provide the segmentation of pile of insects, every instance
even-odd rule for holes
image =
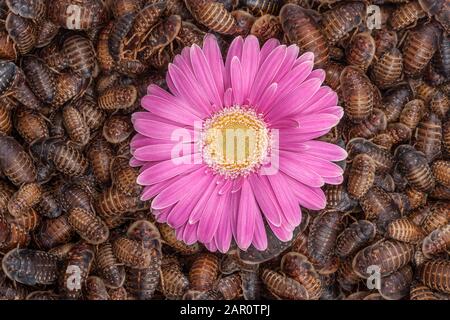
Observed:
[[[300,0],[1,0],[0,5],[0,253],[0,299],[84,299],[88,300],[125,299],[364,299],[394,299],[433,300],[450,298],[450,125],[449,116],[450,76],[450,0],[385,0],[363,1]],[[140,100],[152,82],[166,89],[165,76],[168,65],[185,46],[201,45],[206,33],[215,33],[224,53],[234,37],[254,34],[262,43],[271,38],[278,38],[281,43],[298,45],[301,51],[315,53],[315,67],[326,70],[326,84],[338,93],[346,114],[339,125],[321,139],[347,147],[348,159],[341,164],[345,169],[345,182],[339,186],[326,185],[327,208],[318,212],[307,211],[291,242],[281,242],[268,230],[269,245],[266,251],[232,249],[228,254],[209,253],[201,244],[187,245],[177,240],[174,231],[167,225],[155,222],[149,209],[151,204],[140,200],[141,187],[135,183],[139,170],[128,165],[130,157],[129,142],[134,133],[130,114],[141,109]]]

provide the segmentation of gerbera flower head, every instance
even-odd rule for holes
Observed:
[[[337,105],[337,95],[331,88],[322,85],[325,75],[324,70],[313,70],[314,56],[310,51],[299,56],[299,49],[296,45],[284,46],[273,38],[260,47],[258,40],[253,36],[235,38],[229,47],[225,62],[214,35],[207,35],[202,48],[196,45],[184,48],[169,66],[166,79],[170,93],[155,85],[149,85],[147,94],[142,100],[142,106],[147,111],[134,113],[132,119],[137,133],[131,143],[132,157],[130,165],[142,167],[137,182],[145,187],[140,198],[147,200],[152,199],[152,211],[158,221],[167,223],[175,229],[177,238],[188,244],[201,242],[211,251],[227,252],[233,240],[242,251],[252,245],[259,250],[267,249],[266,226],[282,241],[290,241],[294,230],[301,222],[301,207],[316,210],[325,208],[326,200],[321,187],[325,184],[341,184],[343,179],[343,170],[333,162],[345,159],[346,151],[334,144],[313,140],[327,133],[338,123],[343,114],[342,108]]]

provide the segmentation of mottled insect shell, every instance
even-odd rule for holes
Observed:
[[[16,45],[18,50],[21,54],[25,54],[31,51],[34,47],[36,43],[36,27],[33,21],[23,18],[11,12],[7,16],[5,23],[5,27],[9,35]]]
[[[190,269],[189,274],[190,289],[195,290],[202,291],[206,291],[210,289],[214,286],[216,280],[219,272],[219,262],[218,258],[214,254],[208,253],[202,253],[195,259]]]
[[[42,196],[42,189],[40,185],[36,183],[28,183],[22,185],[19,189],[10,199],[8,203],[8,211],[13,217],[17,217],[24,213],[39,202]]]
[[[201,47],[203,44],[203,40],[206,33],[198,28],[196,25],[187,21],[182,21],[181,27],[179,32],[177,36],[177,40],[178,40],[185,46],[191,46],[194,44],[196,44]]]
[[[265,42],[271,38],[280,38],[282,34],[282,29],[279,18],[277,16],[269,15],[263,15],[257,19],[253,24],[250,30],[250,33],[256,36],[261,42]]]
[[[292,300],[309,300],[308,291],[300,283],[277,272],[268,269],[264,269],[261,274],[261,278],[266,287],[275,297],[283,299]]]
[[[145,202],[140,201],[138,197],[134,197],[128,196],[120,191],[116,188],[108,188],[101,193],[98,198],[96,204],[96,211],[101,217],[105,219],[115,217],[125,214],[127,212],[135,212],[146,208]]]
[[[70,104],[64,107],[62,111],[63,121],[64,126],[70,138],[73,142],[82,146],[86,145],[90,139],[90,131],[82,115],[78,109],[74,105]]]
[[[126,278],[127,280],[125,284],[127,290],[135,299],[142,300],[149,300],[153,298],[156,289],[159,283],[160,275],[159,265],[153,265],[152,267],[143,269],[130,268],[126,268]]]
[[[74,183],[67,183],[60,189],[61,195],[60,199],[65,210],[69,212],[72,208],[79,207],[83,208],[86,210],[91,210],[92,206],[91,202],[92,198],[90,191]]]
[[[68,242],[74,234],[74,232],[72,228],[69,224],[65,215],[63,215],[56,218],[50,219],[44,219],[35,233],[35,240],[39,247],[45,250],[49,249]]]
[[[98,246],[97,254],[96,256],[97,266],[101,275],[105,282],[105,285],[112,288],[118,288],[122,286],[125,280],[125,270],[123,266],[119,264],[113,252],[112,246],[109,242],[105,242]]]
[[[113,115],[106,120],[103,126],[103,137],[109,142],[113,144],[117,144],[125,141],[129,137],[132,132],[132,125],[128,116],[118,115]]]
[[[92,267],[95,255],[92,246],[82,242],[71,248],[66,257],[64,266],[61,271],[59,279],[59,289],[64,299],[79,299],[82,294],[82,290],[89,275]]]
[[[401,112],[399,120],[400,120],[400,122],[406,125],[412,130],[414,130],[422,118],[425,113],[426,110],[425,105],[423,101],[419,99],[415,99],[410,101],[406,104]]]
[[[366,154],[358,154],[353,160],[349,175],[347,189],[350,196],[356,199],[360,199],[372,186],[374,181],[375,175],[376,167],[374,162],[370,156]]]
[[[366,14],[366,6],[363,2],[351,1],[352,2],[343,3],[330,10],[327,11],[323,14],[321,24],[322,24],[323,32],[330,45],[334,45],[341,39],[348,35],[350,31],[357,27],[365,20]]]
[[[413,271],[410,265],[405,265],[405,266],[396,271],[389,275],[383,278],[381,282],[381,288],[378,290],[383,298],[389,300],[399,300],[403,298],[409,294],[410,288],[411,283],[413,279]]]
[[[357,284],[359,283],[361,279],[360,278],[354,271],[352,267],[352,261],[351,257],[346,259],[342,259],[339,265],[339,268],[337,272],[337,281],[343,289],[347,289],[349,291]]]
[[[137,98],[137,90],[135,86],[131,85],[121,86],[115,87],[108,89],[99,96],[98,101],[98,105],[100,109],[107,110],[111,110],[125,109],[129,108],[134,105]]]
[[[95,28],[104,23],[107,17],[106,7],[101,0],[60,0],[49,5],[47,14],[49,19],[55,24],[67,29],[76,30],[86,30]]]
[[[310,230],[308,238],[308,255],[312,260],[312,262],[320,268],[325,266],[332,260],[337,236],[338,236],[343,227],[341,220],[341,214],[335,211],[325,211],[315,218]]]
[[[393,48],[387,52],[379,59],[375,62],[371,71],[371,78],[374,82],[376,84],[382,88],[388,87],[397,82],[400,78],[402,74],[403,70],[403,60],[401,52],[397,48]]]
[[[112,177],[113,185],[121,192],[129,196],[137,196],[142,192],[142,187],[136,183],[136,180],[139,175],[139,170],[135,168],[129,166],[128,159],[122,157],[118,157],[113,160],[112,165]]]
[[[166,1],[157,1],[148,5],[138,12],[135,19],[132,27],[129,33],[132,37],[125,41],[130,42],[134,39],[138,40],[134,42],[139,43],[144,39],[146,35],[151,29],[159,20],[162,14],[166,8]]]
[[[105,140],[101,138],[97,138],[91,142],[87,151],[87,156],[91,164],[92,168],[94,174],[96,179],[102,184],[108,184],[111,180],[111,166],[113,155],[113,150],[111,145]]]
[[[9,35],[6,30],[0,30],[0,59],[10,61],[16,60],[17,56],[17,52],[15,44],[9,36]]]
[[[152,250],[146,249],[143,244],[138,241],[133,240],[123,237],[119,237],[112,243],[114,255],[116,256],[119,261],[130,267],[140,269],[144,269],[149,267],[152,261]]]
[[[77,35],[73,35],[66,39],[63,45],[63,52],[66,58],[71,69],[76,73],[80,74],[84,78],[88,78],[92,76],[96,67],[96,53],[92,43],[90,40],[82,36]]]
[[[391,30],[383,29],[374,29],[372,35],[373,36],[375,43],[376,47],[375,56],[378,58],[382,57],[386,52],[397,46],[398,41],[398,37],[396,32]]]
[[[433,163],[432,168],[433,174],[437,182],[446,187],[450,187],[450,161],[442,160],[438,160]]]
[[[423,240],[422,245],[422,251],[425,257],[430,259],[441,254],[450,248],[450,225],[448,224],[433,231]]]
[[[314,53],[315,59],[314,58],[315,67],[323,67],[327,65],[329,58],[329,49],[325,38],[319,26],[309,14],[306,10],[299,6],[294,4],[285,4],[279,14],[281,24],[284,31],[290,42],[299,46],[302,52],[310,51]]]
[[[445,119],[447,114],[450,109],[450,100],[448,96],[448,95],[441,91],[437,91],[434,95],[430,102],[430,110],[437,115],[438,115],[440,119]]]
[[[431,162],[435,159],[441,155],[442,123],[438,116],[431,112],[430,114],[420,122],[419,122],[415,136],[415,148],[420,152],[424,153],[429,162]]]
[[[449,36],[442,36],[439,45],[438,49],[434,57],[432,62],[433,66],[439,73],[443,75],[447,78],[450,77],[450,40]]]
[[[241,2],[241,3],[251,11],[254,15],[261,16],[265,14],[268,14],[277,15],[280,9],[283,4],[283,2],[279,0],[245,0]]]
[[[7,135],[11,134],[12,128],[11,111],[6,108],[5,106],[1,105],[0,106],[0,133]]]
[[[234,273],[234,274],[224,277],[218,281],[217,285],[217,289],[221,294],[225,300],[233,300],[242,296],[242,281],[240,276],[239,273]]]
[[[7,204],[8,202],[15,192],[15,189],[7,182],[3,180],[0,180],[0,216],[2,216],[6,213],[8,212],[7,209]]]
[[[383,111],[377,108],[374,108],[372,114],[368,118],[364,120],[360,123],[356,125],[351,125],[353,126],[349,129],[348,136],[349,140],[356,137],[360,137],[368,139],[373,138],[377,133],[386,129],[387,125],[387,120],[385,115]]]
[[[425,16],[425,13],[422,8],[418,1],[413,1],[399,5],[392,13],[389,21],[391,26],[393,30],[398,31],[416,23],[418,19],[419,19]]]
[[[412,146],[408,145],[400,145],[396,150],[396,155],[398,159],[398,164],[400,171],[404,173],[405,176],[411,186],[420,191],[427,192],[431,191],[435,185],[435,181],[430,168],[427,160],[424,154],[416,150]]]
[[[88,243],[93,244],[99,244],[104,242],[108,239],[109,235],[109,229],[101,219],[93,213],[86,210],[82,208],[73,208],[69,213],[67,218],[69,223],[80,236],[83,239]]]
[[[410,187],[408,187],[405,191],[405,193],[408,199],[409,207],[412,210],[416,209],[426,204],[427,200],[427,194]]]
[[[393,239],[405,242],[415,243],[421,240],[424,236],[422,229],[407,218],[402,218],[390,222],[387,228],[387,236]]]
[[[355,66],[363,70],[367,70],[371,63],[375,55],[375,42],[371,34],[367,32],[363,32],[358,34],[353,37],[347,49],[346,59],[348,64]]]
[[[185,0],[186,6],[196,20],[208,28],[218,33],[231,35],[235,33],[237,28],[236,22],[233,16],[227,11],[222,3],[209,0]]]
[[[386,93],[383,98],[383,109],[387,119],[388,123],[395,122],[397,121],[399,117],[404,105],[409,101],[412,96],[412,92],[408,85],[400,85],[394,88],[393,88]]]
[[[356,123],[363,121],[371,114],[374,103],[374,98],[372,90],[372,85],[368,77],[360,70],[351,66],[346,66],[341,74],[340,79],[342,98],[344,102],[346,114],[350,120]]]
[[[434,290],[446,293],[450,293],[450,261],[446,260],[441,260],[437,260],[429,261],[424,263],[418,267],[417,273],[418,277],[423,284]]]
[[[437,48],[437,44],[440,34],[440,28],[434,23],[430,23],[428,24],[424,24],[409,32],[404,45],[403,50],[404,71],[406,75],[413,77],[420,75],[433,56]]]
[[[15,128],[26,143],[31,144],[35,141],[40,139],[44,139],[49,137],[49,131],[47,123],[45,118],[39,113],[26,109],[19,109],[15,111],[14,124]]]
[[[118,300],[122,301],[124,300],[128,300],[128,294],[125,288],[124,287],[121,287],[117,288],[108,288],[108,293],[110,297],[110,300]]]
[[[281,264],[281,269],[284,273],[304,286],[308,293],[309,300],[318,300],[322,293],[322,286],[321,281],[319,275],[315,270],[313,265],[308,261],[307,257],[298,253],[293,252],[289,252],[282,257]]]
[[[0,136],[0,167],[5,175],[6,175],[13,184],[18,185],[35,181],[36,177],[36,168],[30,156],[23,148],[13,137],[5,136]]]
[[[30,87],[37,97],[42,101],[46,103],[51,103],[55,95],[55,76],[53,72],[47,66],[43,61],[37,58],[30,56],[25,56],[22,61],[23,70],[27,78],[27,81]]]
[[[173,265],[166,265],[161,268],[161,283],[162,291],[164,295],[167,299],[180,299],[189,288],[189,281],[186,275],[182,272],[178,266],[171,264]]]
[[[109,295],[106,288],[104,281],[100,278],[95,276],[91,276],[87,278],[85,286],[86,295],[86,299],[89,300],[109,300]]]
[[[425,216],[422,222],[422,227],[427,234],[431,233],[434,230],[440,227],[445,225],[449,222],[450,216],[450,207],[448,203],[444,202],[437,202],[432,205],[430,209],[430,213]]]
[[[246,11],[242,10],[235,10],[231,12],[231,14],[236,22],[236,34],[239,35],[245,36],[249,34],[252,27],[256,19],[252,14]]]
[[[411,286],[410,291],[410,300],[439,300],[438,298],[429,287],[426,286],[419,283],[416,283]]]
[[[367,268],[372,265],[376,265],[380,267],[380,272],[382,276],[386,276],[404,266],[412,260],[414,252],[414,245],[397,241],[387,240],[383,240],[363,249],[357,253],[353,260],[352,265],[355,272],[362,278],[368,278],[370,274]]]
[[[50,44],[53,39],[55,38],[59,31],[59,26],[58,26],[47,20],[45,20],[38,23],[36,33],[36,43],[35,47],[38,48],[42,48]]]
[[[3,271],[11,280],[31,286],[40,284],[47,285],[55,283],[58,275],[58,260],[56,256],[46,252],[29,249],[13,249],[4,256],[2,260],[2,267]]]
[[[51,105],[55,108],[59,108],[67,102],[75,97],[80,94],[85,84],[85,82],[83,78],[77,74],[68,72],[70,73],[65,73],[59,74],[56,78],[56,91],[55,96]]]
[[[336,253],[341,257],[346,257],[351,255],[366,244],[374,239],[376,232],[376,228],[374,224],[366,220],[360,220],[353,223],[340,234],[337,239],[336,244]]]
[[[191,255],[200,252],[200,247],[198,243],[196,243],[189,245],[181,241],[176,238],[175,230],[167,224],[158,224],[158,228],[161,234],[161,236],[165,244],[166,244],[178,252],[183,255]]]
[[[50,218],[56,218],[60,216],[62,212],[62,208],[59,199],[59,194],[54,193],[55,189],[48,185],[44,185],[43,187],[41,200],[36,206],[37,211],[43,216]]]
[[[45,17],[46,11],[46,4],[45,0],[35,0],[31,1],[27,0],[6,0],[6,3],[9,9],[15,14],[28,19],[39,20]]]
[[[338,91],[340,90],[340,77],[344,67],[343,65],[335,62],[331,62],[325,67],[326,75],[325,84],[331,87],[333,90]]]
[[[24,211],[20,216],[12,218],[13,217],[9,217],[8,220],[12,223],[16,224],[16,225],[21,227],[25,230],[24,231],[28,232],[32,231],[39,225],[41,218],[37,211],[36,212],[33,208],[29,208],[29,209]]]
[[[114,16],[116,19],[124,15],[131,13],[135,13],[141,10],[143,2],[142,0],[116,0],[111,3],[110,7]]]

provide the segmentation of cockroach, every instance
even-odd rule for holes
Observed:
[[[4,173],[13,184],[18,185],[33,182],[36,178],[36,168],[30,156],[14,138],[9,136],[0,136],[0,167]]]
[[[6,94],[13,86],[17,82],[16,79],[18,78],[20,71],[18,67],[12,62],[7,62],[3,61],[1,62],[0,63],[0,95],[2,96]]]
[[[356,205],[356,202],[352,199],[350,197],[345,186],[342,184],[338,185],[327,185],[325,190],[325,194],[327,199],[327,208],[336,210],[341,211],[345,211],[350,209]]]
[[[72,208],[68,214],[67,218],[69,223],[72,227],[80,236],[83,239],[88,243],[97,245],[104,242],[108,239],[109,235],[109,229],[101,219],[92,212],[90,212],[82,208]]]
[[[131,12],[121,16],[116,20],[114,22],[110,30],[108,26],[106,27],[109,32],[108,43],[108,50],[113,60],[120,60],[123,56],[123,44],[127,35],[131,29],[135,19],[137,13]],[[108,36],[108,35],[105,35],[105,39]],[[106,47],[105,52],[106,54]]]
[[[273,271],[269,269],[264,269],[261,274],[261,278],[266,287],[275,297],[283,299],[294,300],[308,300],[309,298],[308,292],[305,287],[296,281],[277,272]]]
[[[416,150],[422,152],[426,157],[429,162],[431,162],[435,159],[441,155],[442,123],[438,116],[433,113],[430,113],[423,119],[418,124],[416,133],[415,138],[415,142],[414,146]]]
[[[411,186],[420,191],[426,192],[430,191],[434,188],[435,184],[435,180],[433,176],[427,160],[424,154],[416,150],[412,146],[408,145],[402,145],[396,148],[395,154],[398,160],[398,165],[400,170],[405,176]]]
[[[408,264],[412,260],[414,252],[414,245],[402,242],[389,240],[383,240],[361,250],[355,256],[352,263],[354,271],[362,278],[367,278],[370,274],[368,267],[372,265],[377,265],[380,269],[380,273],[382,276],[386,276]]]
[[[418,0],[423,10],[430,16],[434,16],[435,19],[440,23],[442,27],[448,34],[450,30],[450,24],[448,20],[449,16],[448,8],[450,4],[444,0],[432,1],[434,0]]]
[[[410,290],[410,286],[413,279],[413,271],[410,265],[405,265],[400,269],[385,277],[381,279],[381,287],[379,290],[379,292],[384,299],[391,300],[399,300],[404,297],[408,295]]]
[[[356,285],[360,282],[361,278],[355,273],[352,267],[352,258],[342,259],[339,265],[339,269],[337,271],[337,281],[340,285],[340,286],[349,291]]]
[[[91,164],[94,175],[99,182],[103,184],[108,184],[111,180],[111,166],[113,155],[113,151],[112,146],[105,140],[100,137],[95,139],[91,142],[87,151],[87,156]]]
[[[437,49],[438,40],[440,36],[440,30],[435,23],[430,23],[428,24],[424,24],[417,27],[408,33],[403,49],[403,53],[404,71],[406,75],[413,77],[420,75],[423,71]]]
[[[128,292],[138,300],[148,300],[152,298],[157,287],[159,282],[160,276],[159,265],[148,268],[141,269],[133,268],[126,268],[126,278],[127,280],[125,284]]]
[[[441,91],[437,91],[434,95],[430,102],[430,110],[438,116],[441,120],[445,118],[447,114],[450,109],[450,100],[448,96],[444,93]]]
[[[374,224],[369,221],[365,220],[359,220],[354,222],[339,235],[336,242],[336,253],[341,257],[346,257],[350,256],[366,244],[373,240],[375,237],[376,232],[376,228]]]
[[[239,273],[241,278],[242,284],[242,291],[244,299],[248,300],[252,300],[259,299],[261,291],[261,280],[258,273],[257,267],[255,270],[241,270]]]
[[[42,194],[41,198],[39,202],[35,207],[38,212],[43,216],[50,218],[55,218],[59,217],[62,213],[62,208],[59,200],[59,196],[53,192],[55,191],[53,187],[45,184],[42,188]]]
[[[189,245],[180,240],[176,238],[175,230],[167,224],[158,224],[158,228],[160,232],[164,243],[178,252],[183,255],[191,255],[200,252],[200,247],[198,243],[196,243]]]
[[[416,94],[417,98],[422,100],[427,104],[429,103],[434,96],[438,91],[438,89],[432,86],[426,82],[422,80],[418,80],[416,79],[410,78],[408,82],[414,93]]]
[[[96,46],[97,59],[100,69],[106,71],[110,71],[114,68],[115,62],[109,50],[109,36],[113,28],[114,22],[112,21],[106,25],[100,32]]]
[[[77,176],[82,175],[88,170],[88,161],[84,155],[77,149],[57,138],[51,138],[38,141],[31,146],[32,152],[43,161],[54,165],[57,170],[69,176]]]
[[[46,20],[42,21],[39,21],[39,22],[36,27],[36,42],[35,47],[37,48],[41,48],[45,47],[51,43],[54,38],[55,38],[59,31],[59,26],[56,25],[50,21]]]
[[[411,187],[408,187],[405,191],[405,193],[408,199],[409,208],[412,210],[416,209],[426,204],[427,198],[427,193],[422,192],[415,189]]]
[[[438,298],[430,288],[426,286],[419,283],[415,283],[411,285],[410,292],[410,300],[438,300]]]
[[[372,186],[374,182],[376,167],[375,163],[369,155],[363,153],[358,155],[353,159],[352,166],[349,173],[348,184],[348,192],[350,196],[356,199],[360,199]]]
[[[104,281],[99,277],[95,276],[89,276],[86,281],[85,285],[86,297],[87,300],[109,300],[109,295],[106,288]]]
[[[424,230],[427,234],[431,233],[434,230],[448,224],[450,215],[450,208],[448,204],[444,202],[435,202],[430,208],[430,212],[424,218],[421,225]]]
[[[404,105],[410,100],[412,96],[412,92],[408,85],[400,85],[393,88],[387,92],[383,98],[383,110],[386,116],[388,123],[397,122],[402,111]]]
[[[336,239],[343,227],[341,219],[341,214],[335,211],[325,211],[315,218],[310,230],[308,238],[308,255],[314,264],[320,266],[325,266],[332,258],[334,251]]]
[[[333,90],[338,91],[340,90],[340,77],[344,67],[343,65],[335,62],[331,62],[325,67],[326,75],[325,84],[326,84],[332,88]]]
[[[344,3],[338,5],[332,9],[327,11],[323,14],[321,24],[322,24],[323,32],[330,45],[335,45],[340,40],[344,38],[355,28],[365,21],[366,13],[366,5],[362,2],[352,1]]]
[[[355,66],[365,71],[370,66],[375,55],[376,46],[373,38],[370,33],[365,32],[357,34],[353,37],[347,49],[346,60],[349,65]]]
[[[130,167],[126,158],[120,157],[116,157],[112,162],[112,177],[113,185],[121,192],[129,196],[138,196],[143,188],[136,184],[136,180],[139,174],[139,172],[136,168]]]
[[[99,215],[104,219],[112,217],[116,217],[124,214],[127,212],[134,212],[145,209],[145,202],[140,201],[138,197],[129,196],[121,192],[116,188],[108,188],[101,193],[97,201],[96,206],[96,210]]]
[[[26,212],[40,201],[42,196],[42,189],[40,185],[36,183],[27,183],[29,184],[24,184],[20,187],[18,191],[13,194],[8,203],[8,211],[12,216],[17,217]]]
[[[76,243],[69,242],[62,245],[49,249],[48,252],[53,254],[56,256],[61,260],[65,260],[68,256],[69,252],[76,246]]]
[[[46,2],[43,0],[37,0],[33,1],[27,0],[7,0],[6,3],[9,9],[15,14],[28,19],[39,20],[45,17],[46,10]]]
[[[15,113],[14,122],[14,126],[20,135],[25,141],[26,143],[31,144],[35,141],[40,139],[44,139],[49,137],[49,131],[47,121],[40,113],[26,109],[18,109]]]
[[[305,256],[298,253],[293,252],[289,252],[282,257],[281,264],[281,269],[284,273],[304,286],[308,293],[308,300],[318,300],[322,293],[322,286],[320,278],[314,267],[308,260]]]
[[[108,118],[105,122],[103,126],[103,136],[109,143],[116,144],[120,143],[124,141],[129,137],[132,132],[132,125],[128,116],[117,115],[113,115]]]
[[[417,274],[418,277],[423,284],[434,290],[446,293],[450,293],[450,261],[437,259],[437,260],[428,261],[418,267]]]
[[[242,0],[242,5],[248,8],[253,14],[257,16],[261,16],[265,14],[277,15],[280,10],[280,9],[283,4],[283,2],[279,0],[244,0],[243,2]]]
[[[388,87],[396,83],[401,77],[403,70],[403,60],[401,52],[396,48],[392,48],[382,56],[379,60],[374,63],[371,73],[371,77],[375,84],[376,84],[382,88]]]
[[[62,215],[58,217],[51,219],[43,219],[35,235],[35,240],[39,247],[46,250],[67,243],[71,239],[74,234],[74,231],[68,222],[66,215]]]
[[[34,47],[36,43],[36,26],[33,21],[24,18],[11,12],[10,12],[5,22],[5,27],[9,35],[16,45],[18,50],[21,54],[25,54],[31,51]]]
[[[325,275],[321,275],[321,279],[323,288],[322,294],[320,298],[322,300],[339,300],[343,298],[343,294],[342,289],[338,286],[338,282],[336,280],[336,276],[333,272],[333,274]]]
[[[406,28],[411,26],[415,26],[418,20],[422,18],[426,15],[424,11],[418,1],[412,1],[400,5],[394,10],[389,21],[391,26],[394,31],[398,31]]]
[[[447,251],[450,247],[450,225],[448,224],[438,228],[430,233],[427,237],[425,237],[422,243],[422,252],[426,258],[431,258],[435,256],[439,255]]]
[[[423,101],[419,99],[415,99],[410,101],[406,104],[401,112],[399,120],[400,120],[400,122],[406,125],[412,130],[414,130],[424,115],[425,111],[425,105]]]
[[[68,63],[66,57],[62,53],[60,49],[58,44],[54,41],[48,45],[40,50],[39,56],[47,65],[50,69],[54,71],[59,72],[63,70],[68,67]]]
[[[21,214],[20,216],[12,218],[12,217],[8,219],[11,223],[15,224],[23,228],[25,232],[29,232],[32,231],[39,225],[41,218],[37,211],[32,208],[30,208]]]
[[[57,300],[59,299],[59,295],[52,291],[33,291],[33,292],[27,295],[25,299],[28,300]]]
[[[178,299],[182,297],[189,287],[189,281],[186,275],[182,271],[179,266],[172,264],[163,265],[161,269],[161,284],[162,290],[165,296],[169,299]]]
[[[128,300],[128,294],[125,288],[124,287],[121,287],[117,288],[107,288],[110,299],[111,300]]]
[[[250,34],[251,29],[256,20],[256,16],[255,18],[251,13],[244,10],[235,10],[231,12],[231,14],[236,22],[236,35],[246,36],[246,35]]]
[[[372,139],[372,142],[389,150],[395,145],[402,142],[407,142],[411,137],[411,129],[403,123],[397,122],[396,123],[392,123],[388,125],[386,130],[384,132],[377,135]]]
[[[378,187],[373,187],[367,191],[367,192],[359,201],[361,207],[362,207],[364,214],[366,220],[375,221],[377,227],[377,231],[384,233],[390,221],[400,218],[400,213],[399,209],[394,201],[390,195],[382,189]]]
[[[71,141],[82,146],[86,145],[90,139],[90,130],[85,121],[80,111],[72,104],[67,104],[62,110],[63,124],[69,137]]]
[[[310,51],[314,53],[315,59],[314,58],[315,67],[324,67],[328,63],[329,57],[329,48],[325,38],[319,26],[316,22],[310,15],[308,11],[298,5],[292,4],[286,4],[282,9],[279,16],[282,27],[283,30],[290,42],[299,46],[302,52]]]
[[[120,265],[120,264],[114,254],[111,244],[108,242],[104,242],[98,246],[96,256],[96,260],[98,269],[101,276],[104,281],[106,286],[112,288],[118,288],[122,286],[125,280],[125,271],[124,266]]]
[[[55,108],[59,108],[67,102],[74,98],[81,93],[85,85],[85,81],[82,77],[75,73],[67,72],[69,73],[63,73],[59,74],[56,78],[56,87],[55,94],[54,98],[51,105]]]
[[[400,219],[394,220],[389,223],[387,229],[387,233],[386,235],[390,238],[404,242],[415,243],[421,240],[424,236],[422,229],[407,218],[402,218]]]
[[[4,273],[12,280],[27,285],[36,285],[41,284],[46,285],[55,283],[58,275],[58,259],[53,255],[46,252],[29,249],[13,249],[4,256],[2,262],[2,268]]]
[[[385,115],[383,111],[377,108],[374,108],[372,113],[369,117],[358,124],[353,126],[349,129],[348,136],[349,140],[356,137],[360,137],[364,138],[369,139],[373,138],[377,133],[386,129],[387,125],[387,120]]]
[[[131,268],[144,269],[148,268],[152,262],[152,251],[146,248],[138,241],[129,239],[125,237],[118,237],[112,244],[114,254],[117,258],[120,261]]]
[[[190,269],[189,273],[189,277],[190,289],[194,290],[203,291],[207,291],[213,287],[218,276],[219,268],[219,262],[218,258],[214,254],[208,253],[202,253],[195,259]]]
[[[251,28],[250,33],[254,35],[262,42],[264,42],[271,38],[280,38],[282,34],[282,28],[278,17],[272,15],[266,14],[256,19]]]
[[[373,30],[373,34],[372,35],[374,39],[376,48],[375,53],[376,58],[381,58],[384,54],[397,46],[398,42],[398,37],[396,32],[391,30],[383,29],[375,29],[377,30]]]
[[[438,160],[433,163],[432,168],[433,174],[437,182],[446,187],[450,187],[450,161],[442,160]]]
[[[11,115],[11,111],[6,108],[5,106],[1,105],[0,106],[0,133],[5,134],[3,135],[8,135],[11,133],[13,125],[12,122]]]
[[[151,29],[159,20],[162,14],[166,8],[166,1],[160,1],[158,2],[153,2],[138,12],[135,19],[131,29],[128,33],[132,36],[130,38],[125,40],[127,47],[130,43],[132,47],[138,45],[144,40],[146,35]]]
[[[450,75],[450,40],[448,36],[442,36],[439,42],[438,50],[436,52],[433,58],[432,63],[433,66],[436,70],[438,72],[444,76],[448,78]]]
[[[92,196],[89,191],[74,183],[67,183],[62,186],[60,190],[61,194],[60,198],[63,206],[66,211],[70,211],[73,208],[79,207],[89,211],[92,207]]]
[[[351,121],[358,123],[366,119],[371,114],[374,103],[374,98],[372,90],[372,85],[368,77],[360,70],[352,66],[346,66],[342,72],[340,78],[340,87],[345,108],[346,114]]]
[[[217,284],[217,291],[219,291],[225,300],[233,300],[240,297],[242,294],[242,281],[240,276],[239,273],[234,273],[234,274],[224,277],[219,280]]]
[[[107,17],[106,7],[101,0],[61,0],[48,6],[47,15],[49,20],[60,27],[72,30],[86,30],[96,28],[104,23]]]
[[[15,43],[13,42],[9,36],[8,32],[5,30],[0,30],[0,59],[10,61],[12,61],[16,60],[17,56],[17,52]]]
[[[113,14],[116,19],[124,15],[131,13],[135,13],[141,10],[143,2],[142,0],[134,1],[136,0],[117,0],[111,3],[111,9]]]
[[[236,22],[234,18],[231,13],[227,11],[222,3],[211,0],[185,0],[186,6],[192,15],[195,19],[197,21],[209,29],[222,34],[226,34],[231,35],[235,33],[237,28]]]
[[[0,181],[0,216],[2,216],[8,212],[7,205],[9,201],[15,192],[15,190],[7,181],[1,180]]]
[[[177,40],[179,40],[183,45],[184,46],[192,46],[193,44],[197,44],[198,46],[202,46],[204,37],[206,33],[198,28],[195,24],[183,20],[181,24],[181,27],[177,36]]]
[[[96,67],[96,54],[92,42],[88,39],[82,36],[77,35],[73,35],[66,39],[63,45],[63,53],[67,60],[69,66],[73,72],[78,74],[84,78],[88,78],[92,76]]]
[[[77,299],[81,297],[82,293],[82,289],[85,285],[93,264],[95,255],[91,245],[81,242],[70,249],[59,277],[59,286],[60,292],[65,299]]]
[[[55,77],[54,73],[47,67],[45,63],[39,59],[35,57],[29,56],[25,56],[22,62],[23,69],[30,87],[36,96],[42,101],[46,103],[50,103],[52,102],[56,92]]]
[[[137,98],[137,90],[135,86],[131,85],[126,85],[124,86],[114,87],[106,90],[99,96],[98,101],[98,107],[104,110],[111,111],[121,109],[125,109],[129,108],[134,105]]]

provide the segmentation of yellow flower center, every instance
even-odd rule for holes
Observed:
[[[270,140],[270,132],[261,116],[257,115],[254,110],[250,109],[246,106],[233,106],[222,110],[214,115],[204,123],[202,135],[203,153],[204,161],[211,167],[219,173],[231,178],[239,176],[245,176],[259,168],[266,158],[269,152]]]

